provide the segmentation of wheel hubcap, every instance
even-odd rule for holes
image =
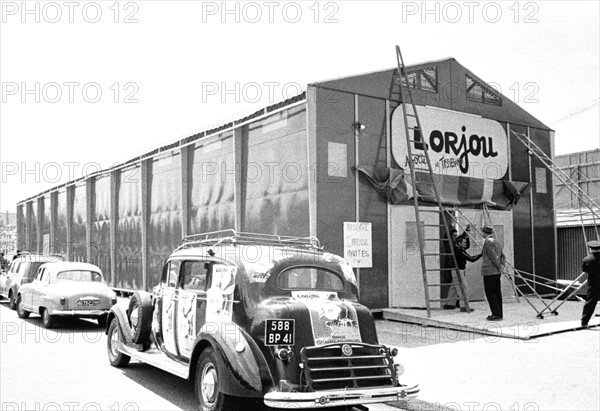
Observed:
[[[112,332],[110,336],[110,340],[109,353],[113,359],[117,357],[118,355],[117,347],[118,347],[120,340],[118,329],[115,327]]]
[[[202,372],[201,387],[202,393],[202,397],[204,401],[207,405],[212,405],[216,402],[217,392],[217,373],[215,367],[211,363],[206,364]]]
[[[131,324],[134,329],[137,327],[139,316],[139,306],[135,305],[131,313],[130,318]]]

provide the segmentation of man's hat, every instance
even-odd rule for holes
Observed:
[[[486,234],[493,234],[493,227],[487,225],[483,227],[481,231]]]
[[[600,250],[600,241],[589,241],[588,243],[587,241],[587,246],[591,248],[593,250]]]

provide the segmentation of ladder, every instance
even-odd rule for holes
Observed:
[[[581,203],[590,210],[593,220],[597,239],[600,239],[599,224],[600,226],[600,206],[566,173],[537,145],[525,134],[511,131],[513,135],[515,135],[522,144],[526,146],[530,153],[540,160],[565,187],[579,199]]]
[[[440,200],[437,184],[432,168],[427,145],[424,140],[425,135],[418,116],[417,110],[410,92],[409,82],[402,55],[399,46],[396,47],[397,70],[399,82],[399,93],[403,116],[405,132],[413,198],[417,228],[417,234],[424,288],[425,300],[428,318],[431,318],[431,302],[442,302],[446,299],[430,299],[430,287],[440,287],[444,285],[453,286],[459,286],[463,297],[463,307],[470,313],[469,303],[465,285],[458,268],[458,263],[455,255],[445,210]],[[428,273],[442,271],[456,272],[457,283],[453,282],[447,283],[428,283]],[[421,224],[421,213],[433,213],[437,215],[437,224]],[[431,260],[437,261],[440,257],[452,262],[450,267],[429,268]],[[421,158],[425,159],[426,168],[420,167],[418,171],[413,159],[413,151],[418,151],[422,154]],[[438,234],[442,227],[445,231],[445,237],[427,237],[426,233],[430,231],[425,227],[435,227]],[[441,252],[427,252],[427,245],[436,242],[441,246]],[[423,200],[437,203],[437,209],[425,208],[419,201],[420,196]],[[419,196],[419,188],[432,188],[424,191],[429,195],[432,191],[434,196],[428,195]],[[403,86],[408,89],[403,91]]]

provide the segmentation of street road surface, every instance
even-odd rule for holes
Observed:
[[[16,313],[8,308],[6,299],[0,305],[1,340],[0,347],[0,410],[5,411],[33,410],[38,411],[95,411],[99,410],[120,411],[155,410],[197,410],[192,383],[150,366],[132,361],[128,367],[120,369],[110,366],[106,355],[106,334],[93,320],[63,320],[57,324],[58,328],[49,330],[42,327],[40,317],[32,314],[28,320],[19,319]],[[370,410],[399,410],[397,408],[385,405],[369,406]]]

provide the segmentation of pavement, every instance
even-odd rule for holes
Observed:
[[[397,407],[410,410],[507,410],[516,411],[577,410],[600,410],[600,326],[531,338],[527,340],[416,325],[384,320],[376,323],[381,343],[399,347],[398,361],[404,366],[405,371],[401,379],[404,384],[418,383],[421,389],[419,400],[406,403],[393,403]],[[563,318],[567,322],[574,319]]]

